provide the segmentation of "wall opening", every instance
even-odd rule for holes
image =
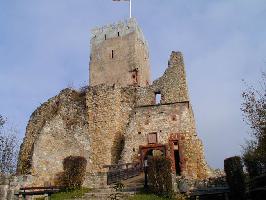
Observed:
[[[107,35],[105,33],[104,37],[106,41],[107,38]]]
[[[180,159],[179,150],[178,141],[174,141],[173,143],[174,147],[174,155],[175,169],[176,175],[180,176],[181,174]]]
[[[180,176],[181,175],[180,162],[179,150],[174,150],[175,161],[176,175]]]
[[[156,92],[155,95],[155,102],[156,104],[160,104],[161,102],[161,93],[160,92]]]
[[[132,75],[133,85],[138,85],[138,69],[136,69],[132,71]]]
[[[156,156],[161,156],[166,157],[166,145],[163,145],[157,144],[155,145],[150,145],[144,146],[140,146],[139,153],[140,151],[140,158],[142,165],[144,162],[144,161],[149,159],[149,157]]]
[[[112,50],[111,55],[112,60],[114,57],[114,50]]]
[[[117,33],[118,37],[120,36],[120,32]]]

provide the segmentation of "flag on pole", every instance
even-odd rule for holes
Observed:
[[[129,7],[130,11],[130,19],[131,17],[131,12],[132,14],[131,7],[132,7],[131,4],[131,0],[111,0],[114,1],[129,1],[129,5],[130,9]]]

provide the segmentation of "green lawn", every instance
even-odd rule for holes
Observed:
[[[64,200],[69,199],[80,198],[86,193],[90,192],[92,190],[88,188],[81,188],[83,189],[68,191],[63,191],[52,195],[51,198],[53,200]],[[137,194],[129,198],[128,200],[169,200],[169,198],[159,197],[153,194],[146,194],[142,193],[144,194]],[[41,200],[45,200],[42,198],[38,199]],[[180,200],[183,200],[183,198],[180,198]],[[177,199],[179,199],[178,197]]]
[[[81,189],[69,191],[63,191],[52,195],[51,198],[53,200],[62,200],[76,198],[80,198],[86,193],[90,191],[92,189],[86,188],[81,188]]]

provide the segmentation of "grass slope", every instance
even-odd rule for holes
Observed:
[[[78,189],[69,191],[63,191],[52,195],[51,198],[53,200],[62,200],[69,199],[80,198],[86,193],[90,191],[92,189],[86,188],[80,188],[82,189]]]

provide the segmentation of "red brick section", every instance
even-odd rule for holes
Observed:
[[[184,157],[184,149],[183,144],[184,136],[182,136],[182,133],[173,133],[175,134],[171,134],[169,138],[169,147],[170,153],[169,151],[169,156],[171,160],[172,168],[173,173],[175,173],[176,169],[175,163],[174,148],[174,142],[178,142],[179,152],[180,159],[180,163],[181,175],[182,175],[185,169],[186,163],[186,161]]]

